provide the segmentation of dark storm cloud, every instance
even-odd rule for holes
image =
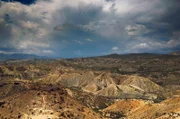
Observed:
[[[154,8],[150,10],[152,11],[147,12],[144,10],[141,12],[136,13],[132,13],[130,12],[128,17],[132,19],[131,23],[136,25],[131,25],[130,30],[132,30],[127,33],[133,35],[132,36],[131,39],[137,39],[138,41],[129,44],[127,47],[133,47],[128,50],[126,48],[125,52],[131,52],[135,51],[140,52],[144,51],[147,52],[166,52],[176,50],[180,50],[178,49],[180,41],[180,40],[177,36],[175,39],[175,34],[180,34],[180,18],[178,14],[179,14],[180,10],[180,2],[177,0],[167,1],[169,0],[159,0],[159,3],[154,5]],[[136,28],[137,24],[139,25],[143,25],[146,29],[147,30],[143,29],[141,32],[142,27]],[[149,31],[144,34],[144,30],[145,31]],[[151,1],[152,3],[155,1]],[[134,35],[131,34],[136,34]]]
[[[0,51],[12,52],[15,52],[13,53],[17,52],[17,49],[8,47],[2,47],[1,46]],[[0,53],[1,53],[2,52],[0,52]]]
[[[36,0],[3,0],[1,1],[8,2],[19,2],[23,4],[28,5],[35,3]]]
[[[168,1],[166,2],[167,6],[168,9],[164,15],[160,17],[159,21],[162,22],[168,23],[170,26],[170,30],[180,30],[180,21],[179,23],[180,19],[180,14],[179,16],[180,10],[180,1],[176,0],[171,0],[173,1]]]
[[[91,21],[97,20],[97,17],[102,14],[101,9],[102,11],[102,8],[97,6],[89,5],[80,4],[78,7],[79,8],[75,8],[67,7],[63,8],[60,12],[66,19],[70,23],[78,25],[79,24],[87,24]]]
[[[163,9],[164,7],[164,11],[163,13],[156,16],[152,16],[154,17],[152,21],[149,21],[146,25],[150,28],[154,30],[158,33],[165,31],[164,34],[164,35],[172,33],[175,31],[176,31],[180,30],[180,14],[179,16],[180,10],[180,2],[177,0],[164,0],[164,1],[162,0],[163,5],[162,6]],[[161,7],[159,8],[160,10],[161,8]]]
[[[10,25],[9,27],[3,19],[0,19],[0,43],[1,41],[0,46],[1,47],[7,44],[7,41],[8,43],[10,38],[11,40],[12,33],[11,35],[11,30],[12,30]]]
[[[180,4],[179,0],[106,0],[36,0],[38,1],[33,0],[27,1],[19,0],[10,4],[7,2],[2,2],[2,5],[0,9],[0,50],[14,52],[7,49],[8,47],[17,52],[21,51],[25,53],[33,53],[40,54],[53,53],[58,54],[62,50],[68,51],[71,56],[89,54],[98,54],[95,48],[91,48],[94,46],[98,46],[97,48],[100,55],[103,52],[110,53],[115,51],[117,53],[144,52],[165,52],[177,50],[180,45],[180,41],[179,37],[180,31]],[[100,47],[102,43],[106,43],[107,44]],[[88,41],[87,39],[94,39]],[[61,53],[65,55],[66,53]]]

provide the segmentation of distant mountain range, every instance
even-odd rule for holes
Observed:
[[[32,54],[8,54],[0,53],[0,61],[11,60],[19,60],[32,59],[47,59],[47,57],[43,56],[39,56]]]
[[[49,59],[49,57],[44,56],[40,56],[32,54],[8,54],[0,53],[0,61],[13,60],[19,60],[34,59]],[[159,55],[180,55],[180,51],[176,51],[178,52],[174,52],[167,54],[161,54],[145,53],[138,53],[122,54],[111,54],[103,56],[99,56],[99,57],[108,58],[120,58],[131,57],[135,57],[133,56],[138,57],[151,57]]]
[[[180,55],[180,51],[176,51],[178,52],[173,52],[166,54],[162,54],[148,53],[136,53],[122,54],[111,54],[103,56],[99,56],[101,57],[106,58],[118,58],[131,57],[151,57],[164,55],[168,56],[169,55]]]
[[[160,54],[146,53],[130,53],[128,54],[111,54],[103,56],[99,56],[105,58],[119,58],[128,57],[141,56],[147,57],[148,56],[155,56]]]

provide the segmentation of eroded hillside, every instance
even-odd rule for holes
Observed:
[[[1,90],[3,90],[4,86],[11,85],[12,89],[8,90],[6,93],[7,97],[1,97],[0,102],[0,118],[3,119],[60,119],[58,118],[65,119],[76,119],[74,118],[82,119],[86,118],[88,119],[101,118],[101,116],[90,109],[82,105],[77,101],[75,100],[70,96],[68,94],[60,85],[52,85],[36,83],[26,82],[16,82],[9,84],[9,82],[3,83],[3,87],[1,83]],[[17,87],[22,89],[24,90],[17,90]],[[16,92],[13,91],[16,90]]]
[[[103,118],[116,119],[120,118],[135,119],[153,119],[157,118],[162,119],[175,119],[180,117],[180,106],[179,102],[180,92],[180,55],[164,55],[142,54],[132,54],[130,55],[112,55],[99,57],[72,59],[40,60],[19,60],[0,62],[0,118],[5,119],[29,119],[27,118],[36,119],[62,119],[60,118],[68,119],[86,119]]]

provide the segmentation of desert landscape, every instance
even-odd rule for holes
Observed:
[[[180,119],[180,0],[0,0],[0,119]]]
[[[180,74],[180,55],[176,53],[161,55],[153,54],[132,54],[122,55],[114,54],[105,56],[84,58],[62,59],[48,59],[50,60],[40,59],[16,60],[1,61],[0,66],[0,118],[3,119],[96,119],[164,119],[176,119],[180,118],[180,82],[179,78]]]

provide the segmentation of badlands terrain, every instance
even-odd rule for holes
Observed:
[[[162,55],[156,54],[135,54],[121,55],[113,54],[105,56],[84,58],[64,59],[53,59],[49,60],[43,59],[13,60],[9,60],[0,62],[0,119],[180,119],[180,55],[176,53]]]

